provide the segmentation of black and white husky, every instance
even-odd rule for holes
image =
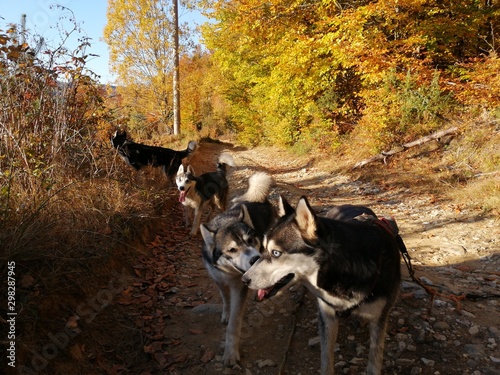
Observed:
[[[319,306],[319,327],[321,342],[321,374],[326,375],[334,374],[334,351],[338,330],[339,318],[351,315],[356,315],[369,320],[370,338],[370,347],[367,374],[371,375],[380,374],[383,360],[384,340],[389,311],[398,296],[401,277],[400,272],[400,250],[397,232],[393,231],[391,226],[379,225],[378,220],[370,209],[349,206],[331,211],[329,215],[343,220],[317,216],[313,211],[306,198],[302,196],[295,210],[282,198],[280,198],[279,219],[266,235],[264,242],[265,249],[262,256],[244,275],[242,279],[249,288],[258,289],[258,299],[271,297],[293,280],[302,283],[317,297]]]
[[[242,321],[248,289],[241,279],[242,275],[260,258],[263,238],[265,233],[275,219],[274,208],[267,199],[272,182],[272,178],[267,174],[260,172],[250,176],[248,190],[243,195],[233,200],[234,206],[227,211],[215,217],[207,224],[202,224],[200,228],[203,239],[202,251],[204,264],[209,274],[218,286],[222,298],[223,306],[221,321],[227,324],[223,361],[225,365],[235,365],[240,359],[239,349]]]
[[[233,158],[227,154],[223,154],[219,157],[215,172],[211,172],[196,176],[193,168],[189,164],[186,168],[181,164],[178,169],[176,177],[176,182],[179,193],[179,200],[185,207],[185,221],[187,226],[189,223],[190,209],[194,210],[193,224],[190,234],[195,236],[200,225],[201,216],[204,208],[208,205],[210,209],[209,218],[215,206],[222,212],[226,210],[229,187],[226,175],[226,168],[228,165],[233,167],[235,166]]]
[[[161,167],[169,180],[172,180],[181,164],[183,159],[187,157],[195,151],[198,144],[194,141],[190,141],[186,149],[177,151],[167,148],[155,146],[151,146],[137,143],[127,138],[127,131],[116,131],[111,137],[111,145],[117,150],[119,154],[127,164],[137,170],[140,170],[143,166]]]

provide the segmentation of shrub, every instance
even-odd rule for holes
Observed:
[[[366,106],[362,117],[352,134],[353,143],[358,154],[372,154],[386,149],[395,143],[402,143],[427,134],[440,127],[445,121],[444,115],[452,111],[454,103],[452,96],[440,88],[438,72],[427,82],[421,81],[409,72],[404,76],[399,76],[394,71],[389,73],[384,77],[382,85],[377,89],[364,91]]]

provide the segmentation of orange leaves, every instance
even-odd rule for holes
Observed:
[[[304,140],[303,136],[314,132],[309,128],[318,124],[323,128],[340,123],[353,124],[348,127],[354,130],[362,117],[361,108],[367,108],[370,113],[388,113],[390,118],[400,110],[398,100],[388,103],[379,100],[378,91],[391,70],[404,73],[409,70],[422,87],[429,84],[436,69],[441,69],[443,76],[464,59],[478,56],[479,51],[489,51],[499,34],[488,26],[493,16],[493,9],[480,9],[479,3],[467,6],[462,2],[442,2],[415,0],[381,0],[373,2],[359,2],[347,6],[333,1],[311,2],[274,0],[270,2],[249,0],[229,2],[217,1],[213,15],[217,22],[208,27],[207,41],[214,52],[214,58],[229,81],[225,82],[231,107],[232,120],[236,122],[241,142],[258,142],[261,138],[273,143],[289,144]],[[494,84],[489,84],[487,79],[467,87],[461,86],[463,100],[470,96],[470,103],[478,103],[477,96],[481,96],[483,105],[493,108],[500,97]],[[408,128],[396,129],[383,118],[369,118],[364,123],[380,122],[391,129],[386,133],[376,135],[382,142],[395,136],[389,132],[404,133]],[[418,118],[413,134],[423,131]],[[498,77],[493,68],[486,77]],[[371,97],[377,100],[363,102],[363,98]]]
[[[117,303],[128,309],[135,325],[141,332],[143,339],[143,352],[152,359],[152,368],[163,370],[173,370],[184,366],[193,359],[188,348],[184,347],[186,336],[199,335],[207,333],[196,327],[182,324],[176,325],[175,319],[179,310],[203,304],[202,293],[197,293],[195,298],[192,289],[198,286],[198,269],[202,267],[198,254],[186,254],[187,249],[197,248],[198,240],[186,238],[187,232],[182,222],[175,222],[169,223],[169,228],[164,233],[160,233],[147,245],[148,253],[140,258],[138,262],[133,268],[137,277],[132,284],[128,285],[116,298]],[[205,363],[211,361],[215,355],[213,351],[207,350],[200,354],[199,360]],[[180,211],[181,207],[176,207],[176,212]],[[113,371],[108,367],[108,371]]]

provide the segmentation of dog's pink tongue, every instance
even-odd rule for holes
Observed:
[[[267,289],[259,289],[257,293],[258,300],[261,301],[263,300],[268,293],[269,292],[269,288]]]
[[[183,203],[185,200],[186,192],[184,191],[180,191],[179,200],[179,202]]]

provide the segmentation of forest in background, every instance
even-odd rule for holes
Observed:
[[[352,151],[363,157],[432,132],[454,118],[474,117],[486,110],[497,117],[500,97],[498,47],[499,7],[496,1],[433,1],[397,0],[341,2],[335,1],[201,1],[194,4],[212,20],[201,26],[203,46],[189,43],[190,29],[182,24],[180,40],[184,40],[180,63],[183,131],[214,137],[229,133],[235,134],[239,142],[246,145],[270,144],[295,147],[299,151],[307,152],[312,149]],[[146,138],[167,132],[171,127],[172,108],[170,36],[173,31],[164,24],[169,2],[115,1],[110,2],[105,38],[111,49],[111,66],[125,85],[120,87],[122,122]]]

